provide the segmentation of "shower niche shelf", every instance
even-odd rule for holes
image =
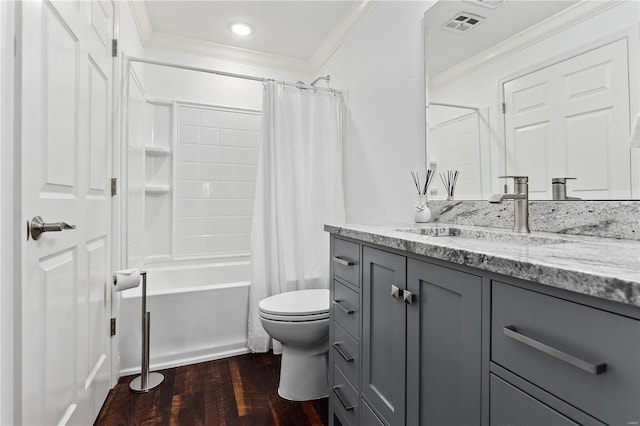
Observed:
[[[171,153],[170,149],[166,147],[151,146],[147,146],[146,145],[145,150],[146,155],[153,156],[167,156],[171,155]]]
[[[146,98],[150,130],[149,134],[150,138],[146,141],[144,149],[145,163],[145,221],[144,252],[146,261],[161,261],[171,257],[171,234],[167,232],[157,232],[158,229],[171,229],[172,199],[172,194],[175,190],[173,186],[174,134],[174,108],[173,101],[153,98]]]
[[[145,187],[145,193],[150,194],[165,194],[170,192],[171,190],[170,186],[166,185],[158,185],[146,184]]]

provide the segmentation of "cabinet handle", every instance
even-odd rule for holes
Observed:
[[[403,299],[405,303],[411,305],[415,300],[415,296],[412,292],[405,290],[403,290]]]
[[[350,260],[347,260],[337,256],[333,256],[333,261],[340,264],[344,266],[350,266],[354,265],[354,262]]]
[[[342,350],[340,344],[342,342],[337,342],[333,343],[333,346],[338,353],[342,356],[347,363],[353,362],[354,358],[350,355]]]
[[[338,307],[342,310],[343,310],[345,314],[350,315],[354,314],[354,310],[350,307],[348,305],[344,305],[340,300],[335,300],[334,298],[334,302],[333,300],[334,305]]]
[[[607,363],[600,363],[594,364],[590,363],[554,348],[517,332],[516,326],[511,325],[503,326],[503,332],[506,336],[560,360],[595,375],[598,375],[606,372],[607,368]]]
[[[400,294],[402,290],[398,287],[396,285],[392,285],[391,288],[391,296],[397,299],[398,301],[400,298]]]
[[[343,397],[340,390],[341,386],[335,386],[333,387],[334,393],[335,395],[340,402],[342,404],[346,411],[351,411],[356,406],[347,404],[343,398]]]

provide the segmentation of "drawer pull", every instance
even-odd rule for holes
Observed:
[[[344,311],[345,314],[350,315],[354,314],[354,310],[350,307],[346,305],[345,305],[339,300],[334,300],[333,302],[335,306],[339,307],[340,309]]]
[[[335,395],[340,402],[342,404],[346,411],[350,411],[354,409],[354,405],[347,404],[343,398],[343,397],[340,390],[341,386],[334,386],[333,390]]]
[[[347,363],[353,362],[354,358],[350,355],[342,350],[340,344],[340,342],[337,342],[333,343],[333,346],[338,353],[342,356]]]
[[[583,370],[595,375],[598,375],[606,372],[607,368],[607,363],[601,363],[593,364],[580,359],[526,336],[518,332],[514,325],[503,326],[503,332],[506,336],[531,347],[555,358],[563,361]]]
[[[344,266],[350,266],[354,265],[354,262],[350,260],[347,260],[337,256],[333,256],[333,261],[340,264]]]

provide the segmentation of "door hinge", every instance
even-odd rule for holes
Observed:
[[[112,57],[117,57],[118,55],[118,40],[116,39],[112,39]]]
[[[111,181],[111,195],[112,197],[116,195],[117,195],[117,178],[112,178]]]
[[[506,104],[504,101],[502,104],[502,113],[505,114],[506,112]]]
[[[110,336],[115,336],[116,334],[116,318],[111,318],[110,321]]]

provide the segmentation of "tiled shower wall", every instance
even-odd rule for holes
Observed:
[[[245,253],[249,251],[249,242],[257,166],[260,123],[260,113],[256,111],[240,110],[202,106],[180,105],[178,112],[178,158],[176,196],[176,257],[195,257],[231,253]]]

